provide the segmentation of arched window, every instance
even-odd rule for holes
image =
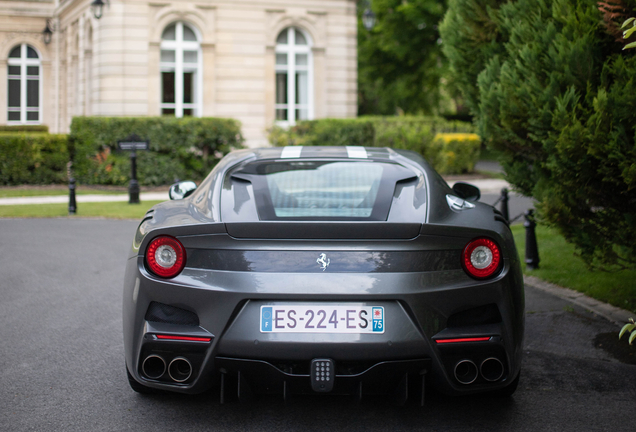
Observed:
[[[298,120],[313,119],[313,77],[312,68],[313,62],[310,41],[307,35],[298,28],[290,27],[283,30],[278,36],[275,50],[276,56],[276,119],[279,123],[292,125]]]
[[[22,44],[15,47],[10,51],[8,61],[8,117],[7,119],[9,123],[41,123],[41,62],[37,52],[30,46],[26,44]]]
[[[201,115],[202,88],[201,75],[201,53],[200,44],[194,30],[183,22],[177,22],[169,25],[162,34],[161,51],[161,115],[172,115],[177,117]]]

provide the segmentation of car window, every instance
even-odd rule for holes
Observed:
[[[261,161],[249,164],[230,174],[234,180],[251,182],[260,220],[386,220],[396,182],[402,179],[414,176],[413,172],[397,164],[368,161],[317,160],[298,160],[294,161]]]
[[[371,214],[378,192],[379,185],[382,178],[383,169],[381,164],[365,163],[334,162],[325,164],[311,164],[315,166],[297,166],[287,171],[266,174],[267,190],[271,198],[276,217],[359,217],[368,218]]]

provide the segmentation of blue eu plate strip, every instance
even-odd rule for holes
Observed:
[[[272,307],[263,307],[261,313],[261,331],[264,332],[271,332],[272,330]]]

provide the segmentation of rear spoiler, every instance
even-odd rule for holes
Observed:
[[[418,236],[422,225],[418,223],[357,222],[307,222],[303,221],[285,222],[272,221],[270,222],[262,221],[255,223],[246,222],[226,223],[226,230],[229,235],[236,238],[281,239],[323,239],[327,240],[352,239],[412,239]]]

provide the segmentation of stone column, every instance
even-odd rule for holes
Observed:
[[[202,116],[207,117],[216,116],[216,75],[215,71],[216,61],[215,62],[216,51],[214,43],[201,43],[202,60],[202,96],[203,100],[201,101],[202,111]]]
[[[83,15],[79,17],[78,25],[77,68],[78,75],[76,78],[76,86],[75,90],[77,93],[75,98],[77,105],[74,110],[75,115],[85,115],[85,86],[86,82],[85,65],[85,20]]]
[[[315,47],[312,48],[314,68],[314,118],[318,119],[326,117],[327,112],[326,101],[326,72],[325,49]]]
[[[8,120],[7,108],[8,100],[8,83],[7,79],[8,69],[8,63],[6,58],[0,58],[0,124],[6,124]]]
[[[161,101],[161,82],[160,59],[160,42],[149,42],[148,53],[148,116],[157,116],[161,115],[160,105]]]
[[[275,46],[271,45],[266,47],[265,62],[265,106],[265,124],[267,128],[273,127],[275,120],[275,86],[276,82],[275,55]]]

